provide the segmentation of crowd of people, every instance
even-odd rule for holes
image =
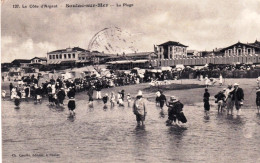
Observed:
[[[226,108],[228,116],[229,114],[233,115],[233,108],[235,107],[237,111],[237,115],[240,115],[240,110],[243,105],[244,96],[244,92],[242,88],[240,88],[238,83],[234,83],[233,85],[229,84],[227,88],[225,88],[221,91],[217,93],[214,97],[216,99],[215,102],[216,103],[217,103],[218,112],[221,113],[222,113]],[[206,88],[203,97],[204,107],[206,116],[208,115],[210,108],[209,100],[210,96],[210,94],[208,90],[208,88]],[[258,99],[256,101],[257,104],[260,96],[256,98]],[[259,91],[259,88],[258,89]]]
[[[102,100],[104,104],[104,109],[106,109],[109,102],[111,107],[117,105],[123,107],[125,100],[130,108],[132,99],[132,98],[129,92],[125,98],[125,91],[114,92],[106,93],[103,97],[101,91],[105,88],[111,87],[110,80],[103,78],[90,78],[69,80],[65,80],[61,78],[51,79],[40,84],[39,83],[37,78],[35,78],[29,82],[18,81],[18,86],[14,86],[11,82],[9,86],[10,90],[10,97],[14,102],[15,106],[19,107],[21,101],[28,101],[31,97],[37,105],[37,103],[41,103],[43,97],[48,97],[50,107],[51,106],[65,106],[64,101],[67,96],[68,100],[68,107],[70,115],[74,116],[76,107],[75,94],[79,92],[86,91],[89,98],[89,106],[93,108],[94,95],[94,91],[96,91],[96,100]],[[218,107],[218,112],[222,112],[227,109],[227,114],[233,115],[234,106],[237,111],[237,115],[240,115],[240,110],[243,105],[244,96],[244,92],[242,88],[240,88],[238,83],[231,85],[219,92],[214,97]],[[179,122],[186,123],[187,119],[183,113],[183,105],[175,96],[171,96],[169,102],[167,99],[162,90],[161,90],[156,93],[155,103],[162,111],[165,104],[168,108],[168,119],[165,124],[170,125],[173,123],[179,124]],[[138,125],[143,124],[147,113],[145,102],[145,100],[142,95],[142,91],[139,91],[136,97],[134,97],[133,109]],[[207,83],[203,98],[205,114],[208,117],[210,109],[210,95]],[[258,85],[256,93],[256,104],[259,114],[260,106],[260,88]],[[122,79],[128,83],[129,76],[120,77],[120,81]],[[2,97],[6,97],[6,91],[3,89]],[[222,85],[222,77],[220,74],[220,85]],[[208,80],[206,76],[205,80]],[[260,78],[258,82],[259,84]]]

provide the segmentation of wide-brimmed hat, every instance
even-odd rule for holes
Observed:
[[[173,96],[171,96],[170,99],[169,103],[174,103],[178,101],[179,101],[177,97]]]
[[[140,89],[137,94],[137,96],[142,96],[142,91]]]
[[[238,83],[234,83],[234,86],[239,86],[239,84]]]

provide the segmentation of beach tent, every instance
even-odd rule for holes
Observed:
[[[170,67],[161,67],[161,70],[164,71],[171,71],[173,69]]]

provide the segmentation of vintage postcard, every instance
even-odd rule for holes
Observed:
[[[11,163],[50,162],[61,163],[106,162],[110,163],[137,162],[166,162],[253,163],[260,162],[260,19],[260,1],[256,0],[92,0],[1,0],[1,104],[2,162]]]

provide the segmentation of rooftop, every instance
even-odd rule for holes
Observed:
[[[178,42],[173,41],[169,41],[167,42],[166,42],[162,44],[158,45],[159,46],[167,46],[171,45],[176,46],[189,47]]]
[[[30,63],[32,61],[29,59],[16,59],[11,62],[12,63],[16,62],[23,63]]]
[[[35,57],[30,60],[32,60],[37,58],[43,60],[47,60],[47,58],[45,57]]]
[[[53,53],[57,53],[68,52],[68,49],[71,49],[70,52],[83,51],[81,52],[85,51],[89,51],[87,50],[82,48],[76,47],[72,48],[69,48],[57,50],[49,52],[48,53],[48,54]]]

